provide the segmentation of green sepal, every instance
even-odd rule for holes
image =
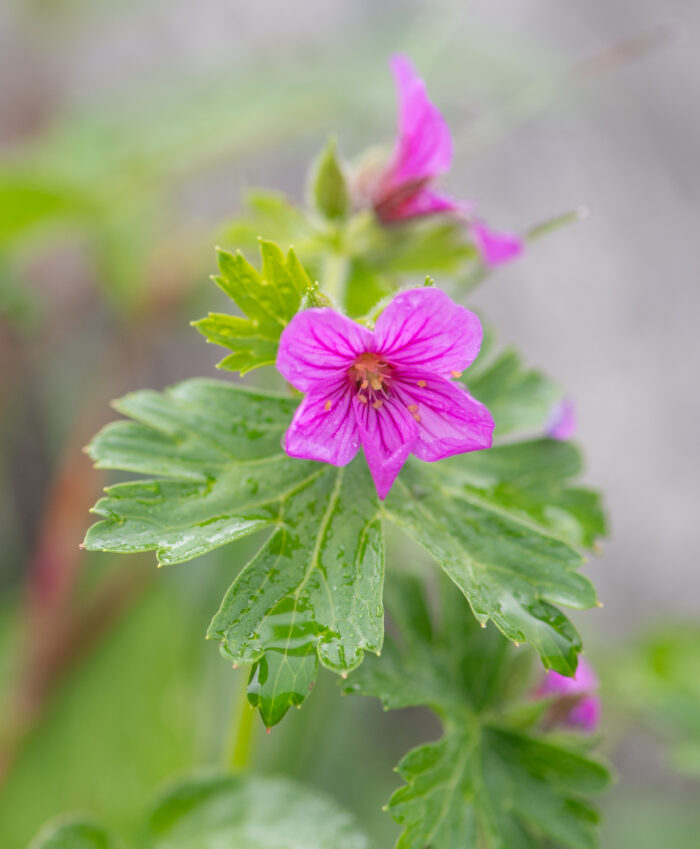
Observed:
[[[313,205],[326,219],[335,220],[346,216],[350,207],[350,196],[344,171],[338,153],[336,140],[331,138],[312,166],[310,178],[310,197]]]

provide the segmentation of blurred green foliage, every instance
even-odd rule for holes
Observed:
[[[136,845],[156,849],[217,849],[225,846],[240,849],[297,849],[300,845],[307,849],[369,849],[368,840],[353,820],[327,797],[286,779],[260,778],[214,774],[185,779],[162,795],[152,811]],[[46,827],[33,843],[31,849],[112,849],[122,844],[112,840],[109,833],[89,821],[74,820]]]

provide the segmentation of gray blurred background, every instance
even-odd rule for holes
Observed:
[[[391,140],[394,128],[394,96],[385,58],[396,49],[410,53],[455,133],[455,167],[445,182],[453,194],[476,199],[493,225],[518,230],[585,203],[588,218],[536,243],[521,260],[499,270],[475,295],[474,304],[530,362],[556,377],[574,400],[588,461],[587,480],[607,493],[613,536],[589,569],[605,606],[578,619],[581,630],[598,650],[651,624],[699,615],[698,551],[700,547],[700,453],[697,448],[700,293],[697,256],[700,239],[700,4],[689,0],[591,0],[577,4],[551,0],[405,2],[360,0],[261,3],[181,0],[22,2],[7,0],[0,8],[0,138],[6,171],[13,165],[98,194],[105,227],[87,236],[69,229],[46,242],[5,240],[7,314],[20,315],[17,324],[0,330],[3,478],[15,495],[0,517],[6,555],[0,565],[0,588],[15,594],[38,531],[37,504],[43,502],[62,456],[88,435],[71,430],[74,410],[93,403],[97,422],[109,416],[105,401],[130,387],[159,386],[195,374],[210,374],[218,357],[186,325],[208,303],[214,231],[240,204],[241,191],[255,185],[282,189],[301,200],[307,163],[331,131],[349,158],[369,144]],[[138,353],[118,341],[125,325],[121,292],[132,305],[151,298],[148,333],[136,333]],[[136,221],[147,248],[131,263],[118,237]],[[117,339],[96,368],[95,351],[105,337]],[[110,218],[111,192],[127,210]],[[634,750],[621,761],[635,765]]]

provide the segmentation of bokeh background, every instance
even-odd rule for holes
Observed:
[[[129,560],[83,554],[77,549],[103,482],[79,449],[110,415],[107,401],[127,390],[211,373],[218,356],[187,324],[212,305],[213,246],[222,223],[240,208],[242,192],[255,185],[282,190],[301,201],[308,162],[332,132],[348,157],[394,134],[394,96],[385,58],[398,49],[412,55],[456,135],[456,162],[448,183],[454,193],[478,199],[491,222],[518,230],[582,204],[590,209],[587,219],[536,243],[523,259],[498,271],[475,295],[473,303],[528,360],[554,376],[575,400],[589,483],[605,489],[613,536],[589,569],[606,607],[578,618],[591,657],[601,665],[606,696],[606,749],[621,777],[606,803],[605,847],[697,846],[700,757],[700,600],[698,570],[700,294],[697,266],[700,204],[700,6],[690,0],[590,0],[581,4],[536,0],[283,2],[6,0],[0,7],[0,695],[0,845],[20,849],[46,818],[71,807],[89,810],[119,824],[139,820],[144,799],[175,770],[217,761],[235,706],[236,677],[202,635],[241,554],[224,551],[156,577],[151,557]],[[339,698],[333,680],[325,679],[303,711],[257,742],[255,768],[290,772],[331,791],[360,817],[382,847],[396,832],[379,808],[396,782],[390,767],[409,746],[436,733],[421,714],[384,715],[373,704]]]

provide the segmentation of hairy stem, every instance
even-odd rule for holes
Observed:
[[[324,259],[321,273],[320,288],[336,304],[341,308],[345,305],[346,288],[349,266],[349,257],[337,251],[327,253]]]

